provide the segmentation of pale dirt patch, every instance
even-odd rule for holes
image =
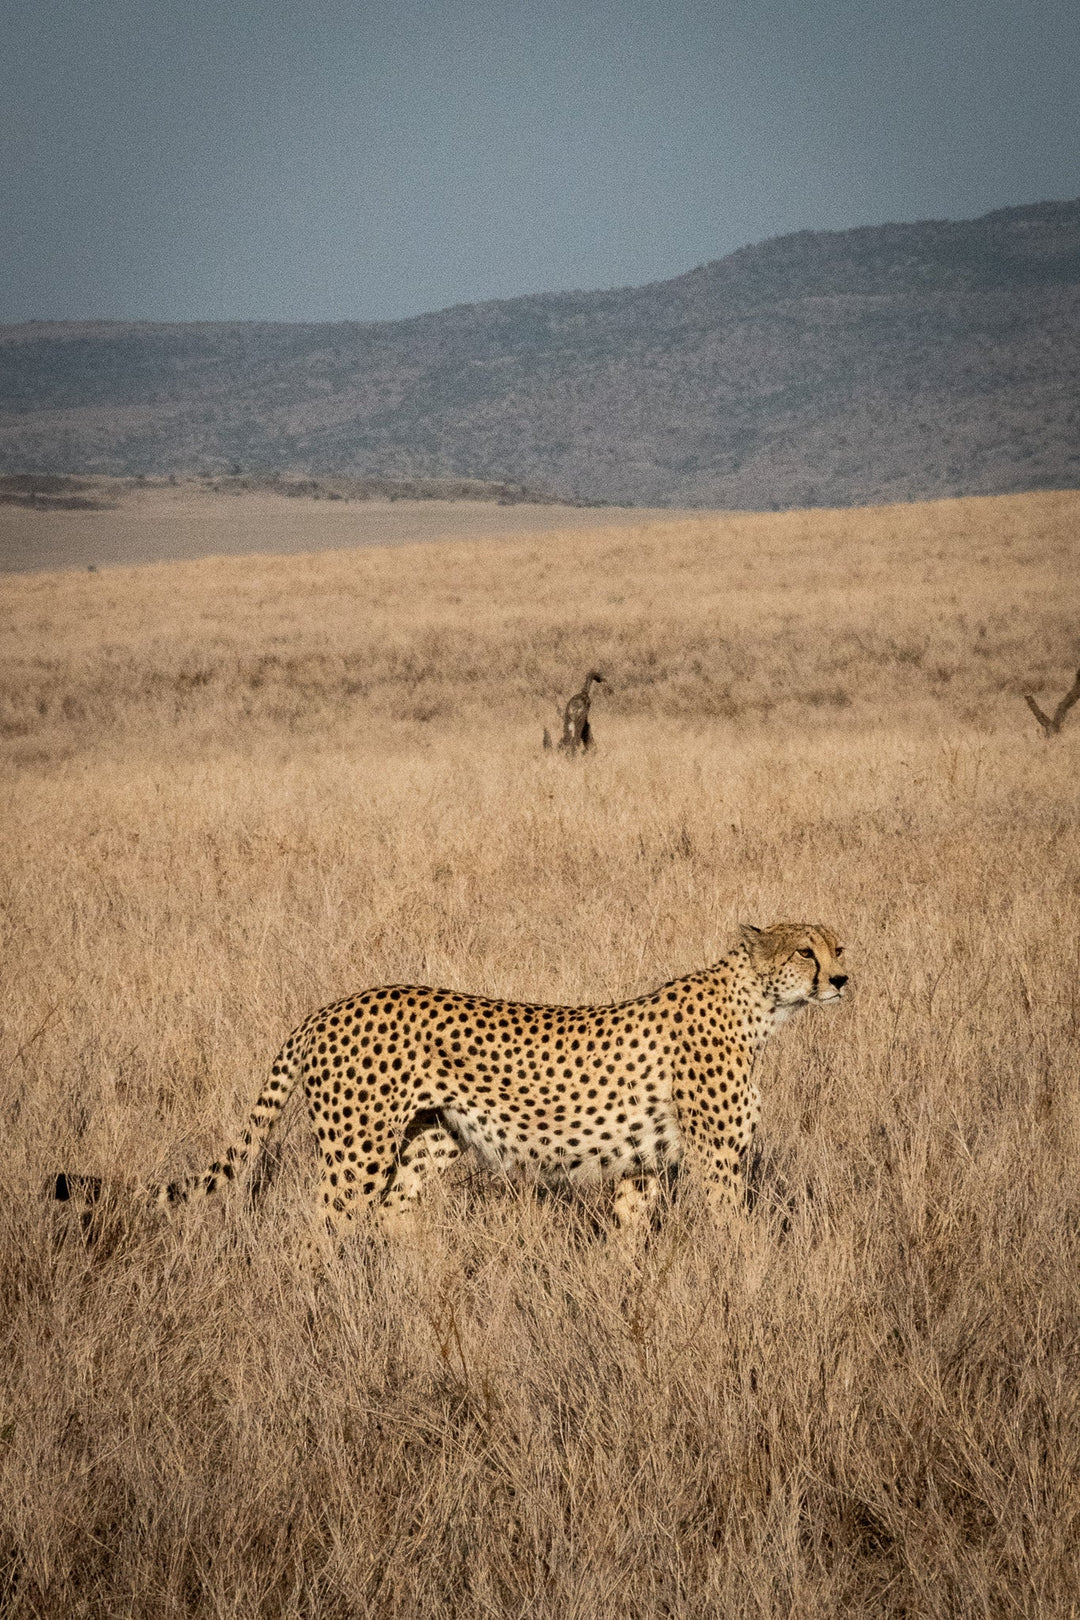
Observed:
[[[338,500],[289,497],[261,490],[230,492],[208,490],[194,480],[140,490],[125,480],[93,480],[102,493],[120,501],[116,508],[94,512],[40,510],[0,505],[0,571],[11,572],[140,564],[211,556],[276,555],[376,546],[394,546],[447,539],[506,539],[536,532],[616,526],[656,514],[620,508],[596,508],[524,503],[503,506],[493,501],[403,500]]]

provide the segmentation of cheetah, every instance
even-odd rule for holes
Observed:
[[[388,1233],[410,1229],[425,1179],[471,1149],[490,1171],[582,1186],[614,1180],[616,1228],[641,1229],[655,1207],[662,1177],[681,1166],[697,1180],[714,1210],[742,1207],[742,1159],[758,1122],[761,1101],[752,1077],[755,1061],[771,1032],[806,1004],[838,1002],[847,982],[837,936],[823,925],[784,922],[762,929],[743,925],[737,945],[713,965],[623,1004],[571,1007],[523,1004],[438,989],[401,985],[366,990],[314,1012],[288,1037],[239,1137],[201,1174],[153,1187],[150,1201],[163,1207],[210,1195],[232,1180],[260,1150],[294,1087],[302,1082],[322,1164],[315,1211],[332,1235],[367,1210]],[[89,1204],[101,1193],[98,1179],[61,1173],[54,1181],[53,1196]]]

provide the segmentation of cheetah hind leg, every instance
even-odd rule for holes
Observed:
[[[424,1187],[432,1172],[443,1172],[461,1155],[461,1147],[440,1120],[419,1116],[407,1133],[397,1158],[392,1182],[378,1210],[379,1226],[391,1238],[412,1236],[416,1230],[419,1204]]]

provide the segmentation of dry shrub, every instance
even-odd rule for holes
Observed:
[[[1051,1615],[1075,1609],[1080,1539],[1080,1109],[1076,1081],[1080,947],[1075,797],[1080,725],[1045,745],[1015,692],[1076,663],[1067,550],[1075,496],[886,511],[709,520],[575,541],[207,564],[4,582],[8,755],[2,907],[6,971],[0,1402],[0,1608],[8,1615],[613,1616]],[[837,1013],[806,1013],[766,1053],[753,1208],[743,1226],[717,1229],[685,1195],[636,1266],[606,1246],[606,1200],[544,1197],[462,1176],[433,1202],[424,1250],[392,1253],[360,1235],[315,1276],[301,1252],[313,1157],[295,1116],[257,1207],[236,1194],[165,1224],[137,1207],[143,1178],[200,1165],[235,1121],[282,1036],[311,1006],[373,982],[416,980],[532,999],[598,1000],[627,996],[719,955],[739,921],[803,915],[834,923],[848,940],[854,995]],[[539,752],[539,726],[593,662],[612,682],[593,706],[598,754],[575,763]],[[93,1246],[40,1189],[57,1167],[101,1172],[114,1184]]]

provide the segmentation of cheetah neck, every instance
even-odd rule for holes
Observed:
[[[802,1009],[805,1003],[781,1003],[777,991],[764,980],[753,967],[747,947],[741,944],[729,959],[739,964],[740,982],[745,985],[747,994],[758,1002],[755,1011],[761,1014],[761,1024],[754,1026],[762,1031],[757,1044],[758,1050],[773,1032],[777,1031]]]
[[[751,965],[746,947],[740,945],[705,972],[719,1001],[733,1007],[742,1016],[738,1018],[740,1039],[755,1055],[765,1044],[771,1032],[783,1022],[791,1009],[778,1007],[775,994],[771,992]]]

